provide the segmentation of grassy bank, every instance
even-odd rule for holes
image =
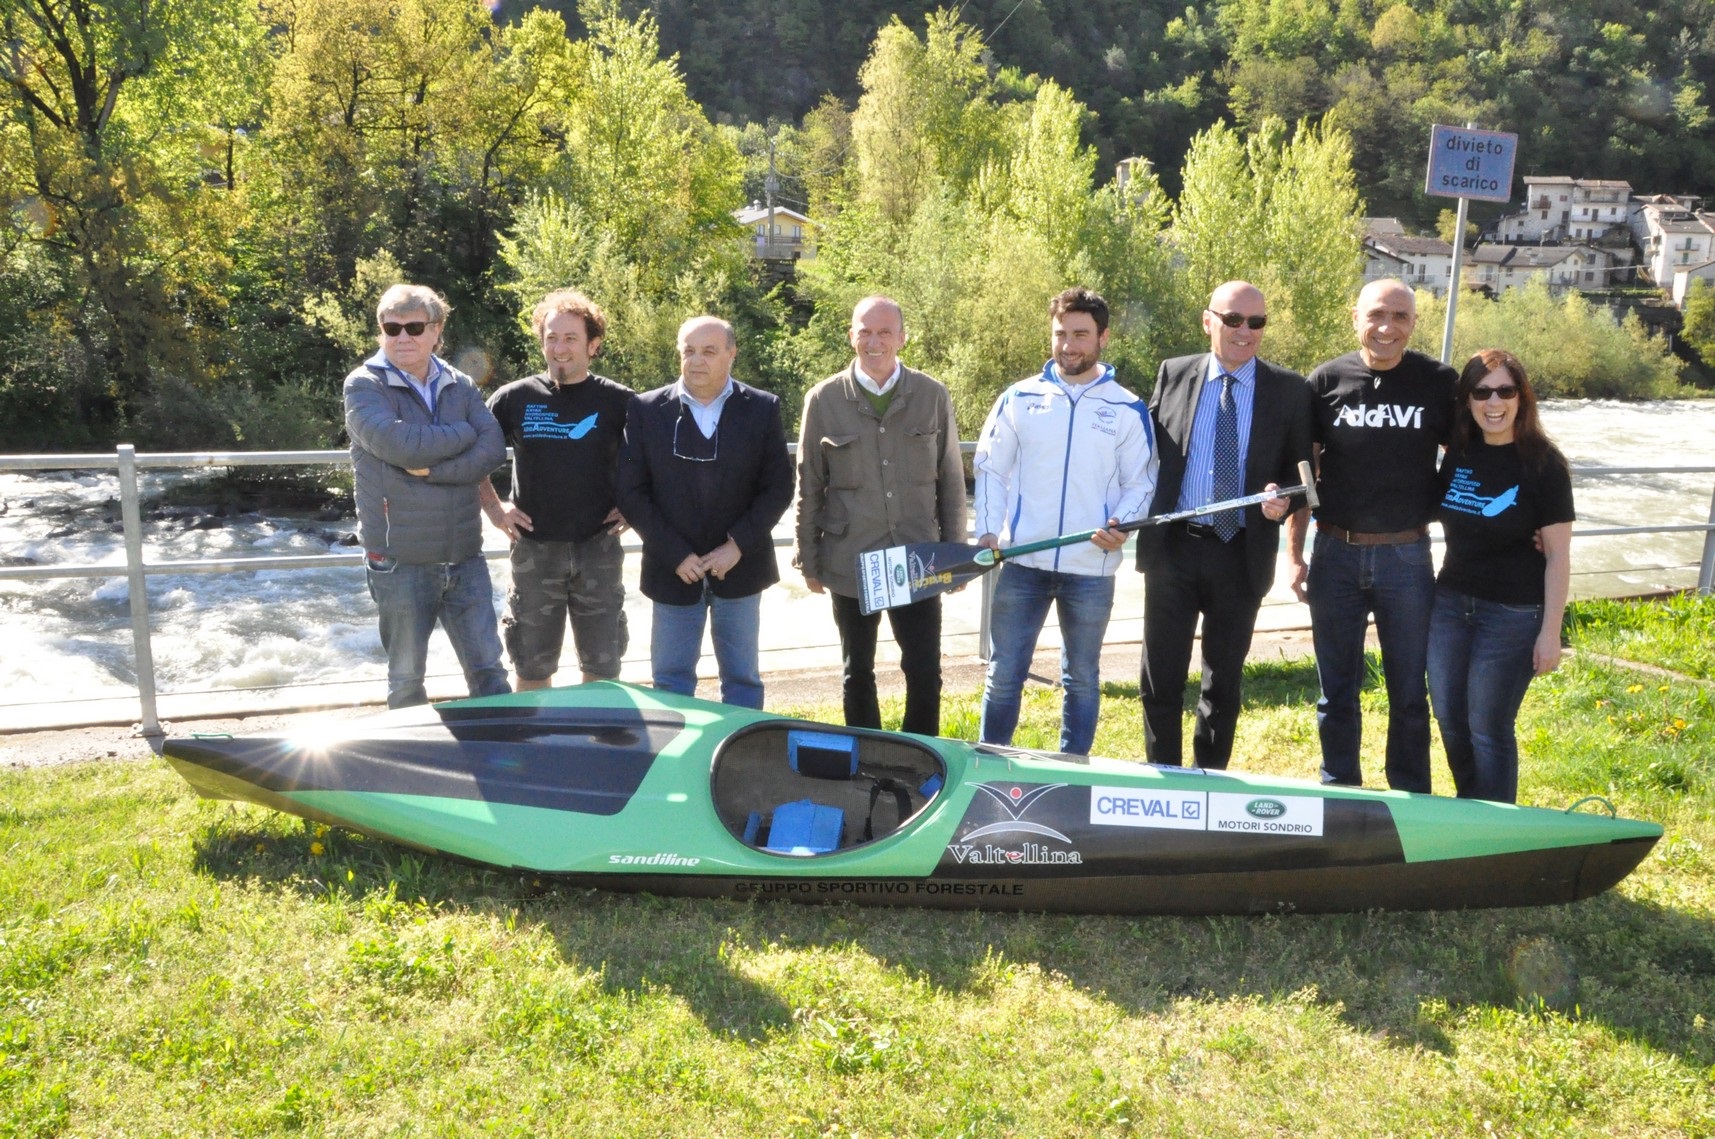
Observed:
[[[1078,1135],[1715,1135],[1715,764],[1709,684],[1615,665],[1619,630],[1659,649],[1673,622],[1692,632],[1649,665],[1695,673],[1696,649],[1715,640],[1715,606],[1678,611],[1578,610],[1573,636],[1593,648],[1533,687],[1523,719],[1523,801],[1556,805],[1599,792],[1626,814],[1665,822],[1669,836],[1620,890],[1574,906],[1466,913],[1198,919],[1083,918],[680,901],[572,890],[444,862],[246,806],[198,801],[160,762],[76,765],[0,775],[0,1136],[317,1135],[1073,1136]],[[1286,661],[1254,668],[1236,765],[1310,777],[1316,766],[1313,669]],[[1097,752],[1142,754],[1136,687],[1110,686]],[[1021,744],[1052,742],[1058,699],[1044,690],[1028,702]],[[972,734],[977,702],[969,695],[949,702],[949,734]],[[1370,717],[1365,754],[1380,755],[1379,715]]]

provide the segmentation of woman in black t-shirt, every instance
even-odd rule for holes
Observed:
[[[1535,397],[1522,364],[1509,352],[1489,348],[1474,355],[1463,369],[1456,390],[1459,412],[1441,471],[1443,496],[1436,513],[1444,528],[1446,547],[1432,611],[1428,666],[1429,693],[1459,797],[1515,802],[1518,760],[1515,719],[1531,678],[1556,669],[1561,657],[1560,628],[1569,588],[1569,552],[1573,506],[1568,463],[1541,428]]]

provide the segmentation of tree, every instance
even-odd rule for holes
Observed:
[[[77,361],[63,381],[80,392],[74,412],[88,422],[118,426],[147,395],[156,367],[193,375],[200,371],[211,309],[219,308],[219,280],[234,214],[217,190],[231,190],[218,156],[230,158],[233,124],[251,121],[256,105],[255,77],[267,71],[255,9],[243,0],[9,0],[0,10],[0,29],[6,42],[0,68],[8,124],[0,150],[0,197],[33,202],[36,220],[12,231],[8,244],[34,246],[38,265],[53,265],[61,286],[44,298],[78,347]],[[213,145],[223,123],[228,129],[225,152]]]
[[[881,31],[862,73],[866,86],[853,121],[853,137],[876,148],[852,162],[850,204],[832,216],[821,214],[818,259],[802,269],[801,288],[817,305],[810,327],[792,341],[795,357],[810,375],[826,374],[850,359],[844,337],[846,316],[856,298],[881,290],[902,303],[910,336],[908,359],[948,383],[966,430],[975,430],[1000,388],[1041,367],[1048,351],[1047,301],[1070,284],[1084,284],[1103,292],[1116,314],[1110,357],[1130,383],[1146,386],[1159,350],[1182,343],[1171,330],[1184,326],[1178,278],[1159,240],[1167,206],[1152,173],[1144,172],[1123,199],[1113,187],[1095,186],[1096,153],[1082,141],[1089,111],[1060,84],[1012,74],[987,83],[970,70],[964,83],[949,81],[947,66],[929,66],[935,57],[977,60],[985,48],[979,35],[942,13],[920,40],[896,22]],[[917,180],[902,188],[901,179],[913,170]]]
[[[1679,381],[1681,366],[1662,337],[1652,335],[1634,313],[1617,321],[1609,311],[1573,290],[1557,296],[1539,277],[1524,288],[1509,289],[1493,301],[1469,292],[1460,296],[1451,361],[1456,368],[1482,348],[1501,347],[1516,354],[1528,370],[1534,387],[1541,397],[1652,399],[1674,398],[1687,394]],[[1443,299],[1420,293],[1418,321],[1412,347],[1433,355],[1438,353],[1446,311]]]
[[[1269,356],[1303,369],[1350,348],[1349,310],[1361,279],[1361,241],[1357,220],[1364,210],[1355,188],[1349,138],[1341,131],[1300,123],[1289,140],[1283,123],[1272,119],[1246,141],[1220,123],[1194,140],[1183,170],[1184,188],[1174,211],[1171,234],[1184,263],[1188,286],[1201,298],[1227,279],[1246,279],[1257,285],[1268,299],[1272,321],[1268,341]]]
[[[1715,369],[1715,286],[1707,279],[1701,278],[1693,281],[1686,297],[1683,309],[1684,322],[1682,336],[1686,343],[1695,350],[1707,365]]]

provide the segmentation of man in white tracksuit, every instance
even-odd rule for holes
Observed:
[[[984,546],[999,548],[1099,528],[1089,542],[1024,555],[1002,562],[991,609],[993,648],[985,685],[980,726],[982,742],[1010,744],[1018,719],[1022,689],[1049,606],[1056,605],[1062,637],[1062,753],[1088,754],[1094,736],[1100,701],[1099,661],[1126,534],[1112,528],[1141,516],[1153,496],[1158,464],[1146,402],[1116,382],[1113,368],[1099,359],[1108,339],[1109,308],[1101,296],[1082,287],[1065,290],[1050,302],[1052,358],[1040,374],[1017,382],[1001,394],[983,426],[975,457],[975,530]]]

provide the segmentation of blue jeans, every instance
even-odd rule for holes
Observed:
[[[465,675],[471,697],[501,694],[511,691],[501,659],[502,651],[487,562],[480,554],[460,562],[419,565],[396,563],[389,558],[369,559],[367,573],[369,591],[378,606],[380,639],[388,657],[388,706],[392,709],[428,703],[424,685],[429,637],[437,621],[446,632]]]
[[[1011,744],[1019,716],[1022,690],[1049,607],[1055,605],[1062,635],[1061,680],[1064,691],[1060,751],[1087,756],[1094,737],[1100,706],[1100,655],[1114,595],[1114,578],[1044,570],[1003,562],[992,600],[990,620],[993,644],[982,704],[980,734],[983,743]]]
[[[710,627],[719,672],[722,702],[757,709],[763,708],[763,688],[759,664],[760,592],[746,597],[728,599],[713,595],[705,581],[702,600],[690,605],[653,604],[651,648],[652,681],[655,688],[689,696],[695,695],[705,623]]]
[[[1360,692],[1366,677],[1365,640],[1369,614],[1374,613],[1389,707],[1386,753],[1386,776],[1391,789],[1427,793],[1431,790],[1429,767],[1429,714],[1426,680],[1429,621],[1434,591],[1433,569],[1428,537],[1397,545],[1357,546],[1320,531],[1315,538],[1308,587],[1313,643],[1320,686],[1317,720],[1323,758],[1322,782],[1356,786],[1362,784]]]
[[[1433,608],[1428,663],[1429,686],[1434,710],[1458,796],[1512,803],[1517,800],[1518,752],[1514,721],[1534,673],[1533,648],[1542,626],[1543,608],[1539,605],[1511,605],[1477,599],[1444,587],[1437,587]]]

